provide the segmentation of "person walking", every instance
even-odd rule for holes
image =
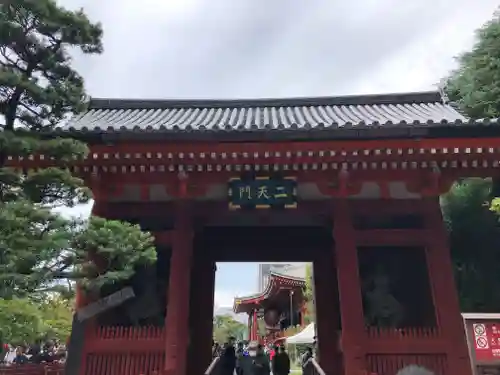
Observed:
[[[288,355],[285,350],[285,346],[279,346],[277,351],[272,361],[272,369],[273,375],[288,375],[290,372],[290,359]]]
[[[271,370],[270,365],[269,358],[264,352],[262,345],[258,344],[255,352],[255,356],[253,358],[251,370],[251,375],[270,375]]]
[[[307,370],[307,365],[309,361],[309,360],[313,358],[313,349],[310,347],[308,347],[305,353],[302,355],[301,360],[301,366],[303,375],[305,375]]]
[[[230,337],[224,345],[223,351],[220,357],[221,365],[221,375],[234,375],[234,371],[236,366],[236,354],[234,346],[234,338]]]
[[[236,375],[243,375],[243,367],[241,362],[243,358],[244,355],[243,342],[239,341],[241,342],[238,342],[236,352]]]

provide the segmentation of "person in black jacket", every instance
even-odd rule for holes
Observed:
[[[239,375],[243,375],[243,368],[241,364],[241,359],[243,358],[244,354],[243,346],[243,342],[239,341],[241,342],[238,342],[236,352],[236,374]]]
[[[288,355],[285,350],[285,346],[280,346],[277,348],[277,352],[275,355],[272,360],[272,369],[273,375],[288,375],[290,372],[290,359]]]
[[[233,375],[235,369],[236,363],[236,354],[234,346],[234,338],[230,337],[227,343],[224,344],[223,351],[220,358],[221,364],[221,375]]]

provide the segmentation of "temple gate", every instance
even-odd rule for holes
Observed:
[[[139,307],[126,305],[90,320],[77,329],[84,341],[79,351],[80,362],[67,370],[73,375],[202,374],[210,361],[215,261],[313,261],[314,268],[320,364],[327,374],[358,375],[363,372],[392,375],[408,364],[422,365],[441,375],[468,375],[471,371],[445,230],[439,204],[439,195],[447,191],[454,180],[467,176],[498,176],[499,137],[494,126],[467,120],[435,92],[388,95],[260,100],[145,101],[141,100],[92,100],[88,111],[72,120],[59,134],[88,141],[91,151],[87,159],[71,167],[89,182],[95,197],[93,215],[132,221],[155,234],[159,261],[154,270],[138,270],[138,276],[129,283],[136,291]],[[26,168],[48,166],[55,161],[38,156],[15,162]],[[79,296],[79,308],[90,302]],[[187,361],[196,352],[197,361]]]

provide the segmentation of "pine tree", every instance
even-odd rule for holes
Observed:
[[[0,298],[31,296],[36,292],[61,289],[63,279],[77,281],[94,288],[128,278],[133,274],[135,266],[155,262],[156,254],[151,235],[142,232],[138,226],[93,217],[87,222],[65,218],[53,211],[54,206],[72,206],[90,201],[91,193],[81,178],[71,173],[68,164],[84,157],[88,151],[86,144],[73,139],[47,136],[68,116],[76,114],[85,109],[86,99],[83,79],[71,66],[70,51],[79,50],[84,54],[99,54],[103,50],[101,25],[92,23],[82,10],[70,11],[58,6],[55,0],[5,0],[0,3]],[[29,172],[12,168],[14,162],[40,153],[54,162],[54,166]],[[99,269],[91,260],[99,257],[107,261],[107,270]]]

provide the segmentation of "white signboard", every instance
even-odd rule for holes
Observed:
[[[134,290],[130,287],[126,287],[117,292],[114,293],[101,299],[82,308],[77,311],[77,317],[79,321],[83,321],[104,311],[117,306],[129,299],[135,297]]]

